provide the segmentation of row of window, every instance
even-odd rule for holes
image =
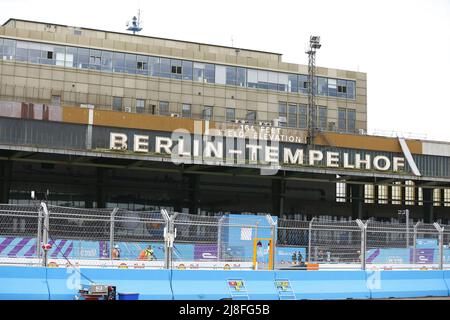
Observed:
[[[151,56],[76,47],[64,46],[24,41],[19,41],[0,38],[0,57],[4,60],[13,60],[31,63],[44,64],[96,70],[108,72],[115,72],[168,78],[206,83],[211,83],[286,92],[290,92],[308,94],[308,75],[294,74],[213,64]],[[355,99],[355,81],[349,80],[320,77],[316,77],[314,81],[314,89],[317,95],[351,99]]]
[[[404,205],[409,205],[413,206],[417,200],[418,205],[423,205],[423,190],[421,187],[415,188],[413,181],[405,181],[404,189],[404,194],[402,194],[402,189],[401,182],[394,182],[394,185],[390,186],[391,190],[390,189],[391,194],[389,199],[389,186],[385,185],[380,185],[376,186],[371,184],[364,185],[364,203],[373,203],[377,200],[378,204],[388,204],[390,200],[391,204],[396,205],[401,205],[404,199]],[[441,206],[450,207],[450,188],[445,188],[443,189],[433,189],[433,206]],[[336,183],[336,202],[347,202],[347,196],[346,183]],[[376,199],[375,194],[375,188],[377,188],[378,196]]]

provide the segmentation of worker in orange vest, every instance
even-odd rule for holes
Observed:
[[[139,256],[139,260],[154,260],[154,253],[151,245],[148,245],[148,247],[140,252]]]

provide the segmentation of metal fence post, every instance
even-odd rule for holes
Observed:
[[[115,216],[119,208],[114,208],[110,216],[110,238],[109,240],[110,244],[110,248],[109,252],[110,260],[114,259],[113,258],[114,237],[115,220]]]
[[[41,207],[43,211],[44,215],[44,221],[43,240],[43,244],[46,245],[48,244],[49,234],[49,212],[47,206],[45,202],[41,202]],[[47,258],[48,250],[46,249],[44,249],[44,254],[42,264],[45,268],[47,265]]]
[[[227,216],[223,216],[219,219],[218,224],[218,232],[217,249],[217,261],[219,261],[221,260],[222,252],[222,227],[223,221],[226,217]]]
[[[175,215],[169,216],[169,215],[165,209],[161,209],[161,214],[165,220],[166,226],[164,229],[165,252],[165,254],[164,269],[171,269],[172,267],[173,255],[172,256],[173,250],[173,246],[174,240],[176,236],[176,231],[174,227],[174,221],[178,213],[173,214]]]
[[[443,270],[443,235],[444,227],[442,227],[436,222],[432,224],[436,229],[438,231],[439,237],[439,269],[442,270]]]
[[[311,253],[312,235],[312,226],[313,222],[315,219],[315,217],[313,217],[310,222],[309,224],[308,233],[308,263],[312,262],[311,261]]]
[[[41,258],[41,251],[42,233],[42,211],[40,206],[38,209],[38,223],[37,230],[36,249],[36,255],[39,261]]]
[[[266,215],[266,218],[270,226],[271,230],[271,247],[269,251],[269,270],[274,270],[275,268],[275,264],[276,258],[275,260],[276,250],[276,239],[277,241],[276,232],[276,223],[273,219],[271,215]]]
[[[413,232],[413,242],[414,240],[413,247],[413,264],[416,264],[416,251],[417,235],[417,231],[418,227],[421,222],[419,221],[414,225]]]
[[[367,221],[365,225],[360,219],[357,219],[356,222],[360,228],[361,232],[361,245],[360,254],[361,266],[361,270],[366,270],[366,248],[367,244],[366,237],[367,233],[366,232],[368,221]]]

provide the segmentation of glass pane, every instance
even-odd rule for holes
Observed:
[[[3,46],[3,51],[2,56],[3,54],[3,60],[11,60],[15,59],[16,46],[16,42],[17,41],[13,40],[4,39]]]
[[[113,97],[113,110],[117,111],[121,111],[122,109],[122,98],[120,97]]]
[[[241,87],[246,87],[247,85],[247,77],[246,79],[247,70],[244,68],[239,68],[238,66],[237,71],[237,85]]]
[[[337,83],[336,79],[328,79],[328,95],[336,97],[337,95]]]
[[[278,73],[276,72],[268,72],[268,89],[271,90],[277,91],[278,89]]]
[[[33,63],[40,63],[41,53],[41,45],[37,43],[29,43],[28,60],[28,62]]]
[[[347,98],[350,99],[355,99],[355,81],[352,81],[348,80],[347,83]]]
[[[112,71],[112,67],[113,53],[109,51],[102,51],[101,64],[101,70],[110,72]]]
[[[319,107],[318,122],[318,128],[322,130],[326,129],[327,123],[327,108],[325,107]]]
[[[347,130],[350,132],[354,132],[356,128],[355,124],[356,120],[356,110],[352,109],[348,109],[347,112],[347,122],[348,126]]]
[[[258,88],[264,89],[268,89],[268,73],[267,71],[259,70],[258,69],[257,74]]]
[[[299,127],[302,128],[307,128],[307,106],[302,104],[299,107]]]
[[[137,65],[136,61],[136,55],[130,54],[126,54],[125,57],[125,68],[127,73],[132,74],[136,74],[136,69]]]
[[[247,69],[247,83],[248,87],[253,88],[257,88],[258,84],[258,74],[257,70],[251,69]]]
[[[157,57],[149,57],[149,75],[151,76],[158,77],[160,72],[160,59]]]
[[[298,77],[297,75],[289,74],[289,79],[288,77],[289,85],[289,92],[298,92]]]
[[[169,103],[164,101],[160,101],[159,106],[159,114],[162,115],[168,115],[169,113]]]
[[[337,96],[342,98],[346,98],[347,96],[347,81],[345,80],[337,80],[337,88],[338,88],[337,92]]]
[[[192,80],[193,78],[193,62],[191,61],[182,61],[182,68],[183,80]]]
[[[181,60],[179,60],[171,59],[171,77],[175,79],[182,79],[182,64]]]
[[[297,105],[295,104],[289,104],[288,109],[288,126],[291,127],[297,127]]]
[[[170,78],[171,76],[171,68],[170,59],[162,58],[160,58],[160,71],[159,76],[162,77]]]
[[[205,65],[201,63],[198,63],[194,62],[193,65],[194,81],[199,82],[203,82]]]
[[[66,47],[65,66],[68,67],[77,67],[76,61],[78,60],[78,53],[77,55],[78,49],[75,47]]]
[[[17,41],[16,50],[16,60],[19,61],[27,62],[28,58],[28,43],[20,41]]]
[[[215,83],[218,84],[225,84],[226,82],[226,68],[225,66],[217,65],[215,69]]]
[[[229,121],[234,121],[235,119],[235,109],[233,108],[227,108],[226,111],[226,120]]]
[[[205,106],[203,112],[203,119],[206,120],[211,120],[212,118],[213,112],[213,108],[210,106]]]
[[[89,68],[89,49],[81,48],[80,48],[78,50],[78,58],[77,62],[78,68]]]
[[[308,76],[306,75],[298,75],[299,87],[299,92],[305,94],[309,93],[308,92]]]
[[[290,91],[290,77],[288,74],[284,73],[279,73],[278,76],[278,86],[277,90],[280,91],[285,92]],[[296,86],[297,88],[297,85]]]
[[[236,80],[237,74],[237,68],[235,67],[226,67],[226,84],[231,85],[236,85],[237,83],[237,78]]]
[[[90,69],[101,70],[101,56],[102,54],[100,50],[94,50],[90,49],[89,56],[89,67]]]
[[[319,77],[318,78],[318,95],[327,96],[328,92],[328,87],[327,78]]]
[[[344,109],[338,109],[338,129],[341,130],[346,130],[346,110]]]
[[[205,71],[204,76],[205,82],[210,83],[214,83],[215,81],[215,65],[213,64],[205,64]]]
[[[136,73],[139,74],[144,75],[148,75],[148,67],[149,65],[147,56],[142,56],[138,55],[137,57],[136,64]]]
[[[183,104],[182,107],[182,117],[189,118],[191,117],[191,105],[189,104]]]
[[[279,116],[283,117],[287,117],[287,103],[285,102],[279,102]]]

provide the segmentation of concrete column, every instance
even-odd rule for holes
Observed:
[[[10,188],[11,184],[12,172],[12,162],[10,161],[4,160],[6,161],[0,161],[0,173],[2,178],[0,186],[0,203],[8,203],[9,201]]]
[[[280,215],[284,213],[284,197],[286,185],[286,181],[277,179],[272,179],[272,190],[271,194],[272,202],[272,214],[279,217]]]
[[[352,210],[352,219],[363,219],[363,212],[364,190],[364,185],[360,184],[356,185],[352,185],[350,186],[351,190]]]
[[[96,196],[97,208],[105,208],[106,205],[104,187],[105,177],[107,169],[103,168],[97,168],[97,175],[96,192]]]
[[[433,203],[433,189],[431,188],[423,188],[423,218],[425,223],[432,223],[434,222]]]
[[[196,214],[198,213],[198,209],[200,206],[199,192],[200,186],[200,176],[198,175],[190,174],[186,174],[184,175],[188,178],[189,196],[188,195],[189,202],[189,206],[188,204],[190,214]]]

